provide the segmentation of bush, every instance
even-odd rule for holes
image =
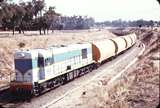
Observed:
[[[19,48],[21,48],[25,47],[25,43],[21,42],[18,44]]]

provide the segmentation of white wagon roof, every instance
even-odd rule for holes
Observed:
[[[48,49],[52,50],[53,54],[58,54],[71,51],[74,50],[82,50],[80,49],[91,47],[91,44],[87,43],[79,43],[75,44],[72,44],[64,46],[56,46],[48,48]]]

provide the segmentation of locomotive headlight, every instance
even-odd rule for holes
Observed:
[[[21,53],[21,57],[25,57],[25,54],[23,53]]]
[[[25,54],[23,53],[19,53],[15,55],[19,58],[24,58],[25,56]]]
[[[31,76],[31,73],[28,73],[28,76]]]

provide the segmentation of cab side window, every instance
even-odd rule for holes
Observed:
[[[46,58],[45,61],[45,66],[51,65],[52,63],[52,58]]]
[[[42,57],[38,57],[38,67],[40,67],[44,66],[44,58]]]
[[[87,58],[87,49],[82,49],[82,59],[83,59]]]

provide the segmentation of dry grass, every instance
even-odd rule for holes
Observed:
[[[158,67],[154,65],[153,61],[152,61],[149,59],[142,59],[139,63],[135,64],[136,70],[129,70],[120,78],[115,81],[112,85],[108,86],[107,83],[108,80],[103,80],[102,86],[93,86],[95,87],[89,90],[83,90],[81,97],[81,104],[77,105],[80,107],[87,108],[87,107],[98,108],[154,108],[158,105],[159,99],[159,84],[160,86],[159,79],[159,74]],[[85,94],[83,93],[84,91],[85,93]]]

